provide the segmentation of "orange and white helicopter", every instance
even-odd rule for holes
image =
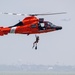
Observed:
[[[59,12],[61,13],[56,13],[42,14],[28,14],[29,15],[23,19],[23,20],[16,24],[12,26],[4,27],[0,27],[0,36],[7,35],[9,33],[22,34],[28,34],[26,35],[33,34],[37,34],[50,32],[58,30],[61,30],[63,28],[61,26],[57,26],[52,23],[48,21],[44,21],[44,18],[39,18],[35,17],[38,16],[43,15],[41,16],[48,15],[55,15],[60,14],[64,14],[67,12]],[[17,15],[26,16],[27,14],[22,14],[12,13],[8,13],[4,12],[6,13],[0,13],[1,14],[15,15]],[[38,41],[34,42],[37,43],[37,42]],[[37,39],[36,38],[36,40],[37,40]]]

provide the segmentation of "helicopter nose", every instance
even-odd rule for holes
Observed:
[[[58,26],[54,29],[59,30],[63,29],[62,28],[61,26]]]

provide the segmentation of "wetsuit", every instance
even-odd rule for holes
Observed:
[[[32,46],[33,49],[35,45],[35,49],[37,49],[37,44],[39,41],[39,36],[36,36],[35,34],[36,40],[33,44],[33,48]]]

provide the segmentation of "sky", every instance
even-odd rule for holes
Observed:
[[[0,12],[21,13],[27,14],[34,13],[50,13],[67,12],[67,14],[62,15],[44,16],[38,16],[38,18],[40,17],[44,18],[49,21],[56,25],[64,27],[63,28],[63,29],[59,31],[52,32],[43,34],[38,34],[40,38],[40,40],[38,44],[38,50],[32,49],[33,42],[35,41],[35,35],[28,35],[30,36],[18,34],[17,35],[13,34],[10,34],[3,36],[0,37],[0,65],[4,64],[6,65],[10,65],[27,64],[45,65],[75,65],[75,20],[75,8],[74,10],[75,4],[75,0],[0,0]],[[25,18],[27,16],[18,16],[4,15],[0,15],[0,26],[3,27],[1,26],[5,27],[13,25],[19,22],[19,20],[21,20]]]

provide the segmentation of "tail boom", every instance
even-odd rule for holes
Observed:
[[[6,27],[8,28],[0,27],[0,36],[6,35],[10,32],[10,28]]]

